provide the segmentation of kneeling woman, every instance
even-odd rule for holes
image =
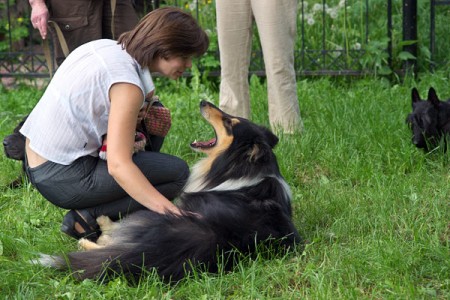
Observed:
[[[115,220],[134,211],[147,208],[160,213],[181,213],[171,201],[180,192],[189,174],[188,166],[182,159],[163,153],[146,151],[133,154],[134,138],[140,110],[143,108],[145,96],[154,92],[154,88],[150,73],[157,72],[171,79],[178,79],[187,68],[191,67],[191,57],[202,55],[207,49],[209,41],[207,36],[192,16],[176,8],[167,7],[152,11],[132,30],[121,35],[118,41],[108,40],[97,40],[83,45],[72,52],[58,69],[42,97],[29,116],[21,131],[26,137],[26,171],[31,182],[42,195],[56,206],[70,210],[64,217],[61,230],[74,238],[86,237],[94,241],[100,232],[95,218],[103,214]],[[107,135],[107,161],[100,159],[98,154],[105,135]]]

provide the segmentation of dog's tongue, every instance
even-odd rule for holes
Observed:
[[[216,138],[213,138],[207,141],[195,141],[190,144],[194,147],[202,148],[209,147],[213,146],[216,142]]]

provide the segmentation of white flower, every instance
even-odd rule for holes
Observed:
[[[321,4],[317,3],[315,4],[314,5],[312,9],[313,12],[317,12],[322,10],[323,8],[323,6]]]
[[[341,56],[342,55],[342,51],[331,51],[330,54],[332,57],[336,59],[337,58]]]
[[[329,11],[329,15],[332,19],[336,19],[338,16],[338,14],[337,9],[332,9]]]
[[[309,17],[307,20],[307,24],[310,25],[314,25],[315,23],[315,21],[313,17]]]
[[[360,50],[361,48],[361,44],[357,42],[356,42],[353,47],[355,50]]]
[[[339,4],[337,5],[342,8],[343,7],[345,6],[346,2],[346,0],[340,0]]]

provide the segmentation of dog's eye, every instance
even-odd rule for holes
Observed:
[[[223,118],[223,121],[226,127],[232,127],[232,120],[229,118]]]
[[[406,122],[407,125],[411,130],[413,126],[413,123],[410,121],[412,120],[407,119]]]
[[[420,116],[415,115],[413,119],[414,122],[412,123],[415,123],[417,126],[422,127],[423,125],[422,118],[418,117]]]

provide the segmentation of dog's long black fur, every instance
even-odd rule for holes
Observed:
[[[4,152],[7,158],[21,161],[22,165],[22,172],[19,177],[14,180],[7,185],[11,188],[16,188],[21,186],[26,176],[25,169],[24,171],[25,166],[24,162],[25,158],[25,137],[19,131],[28,117],[28,115],[24,117],[14,129],[12,133],[4,137],[3,142]]]
[[[146,270],[155,270],[163,280],[170,282],[178,281],[198,267],[204,271],[215,273],[219,271],[219,266],[223,266],[224,270],[231,270],[240,257],[254,254],[260,247],[272,249],[269,253],[282,253],[300,243],[301,239],[292,221],[291,196],[289,188],[279,171],[276,158],[272,150],[279,140],[271,131],[247,120],[227,115],[209,102],[202,101],[200,105],[202,114],[214,127],[217,138],[207,142],[192,142],[191,147],[195,150],[206,153],[208,156],[195,165],[184,192],[179,196],[179,205],[184,211],[182,216],[167,214],[163,215],[150,211],[139,211],[122,220],[119,229],[112,234],[112,243],[102,248],[68,254],[67,259],[53,257],[52,266],[68,266],[74,271],[83,271],[76,274],[78,278],[108,278],[111,274],[121,273],[137,278]]]
[[[4,138],[3,143],[4,150],[6,157],[16,160],[23,161],[25,157],[25,137],[19,131],[23,125],[27,118],[27,116],[25,116],[14,129],[12,133]]]
[[[443,143],[444,151],[446,151],[447,143],[447,137],[450,133],[450,99],[443,101],[439,99],[434,88],[432,86],[429,90],[427,99],[422,100],[417,89],[413,87],[411,96],[412,102],[412,112],[407,117],[407,122],[413,132],[412,143],[418,148],[420,148],[427,152],[432,150],[439,146],[442,141]]]

